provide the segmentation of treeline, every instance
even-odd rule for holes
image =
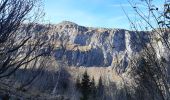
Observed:
[[[104,86],[102,81],[102,77],[99,78],[98,84],[95,83],[95,81],[94,76],[91,80],[87,72],[86,70],[83,74],[82,78],[80,80],[80,77],[77,77],[75,86],[76,86],[77,91],[79,91],[81,93],[80,100],[98,100],[102,99],[103,100],[105,98],[104,91]]]

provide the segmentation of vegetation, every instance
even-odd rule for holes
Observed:
[[[24,22],[28,22],[29,21],[31,17],[34,18],[40,18],[39,12],[38,14],[37,12],[37,16],[29,16],[32,11],[32,9],[35,9],[35,7],[38,1],[34,0],[1,0],[0,3],[0,45],[0,78],[6,77],[11,75],[12,74],[18,69],[22,66],[23,66],[31,62],[37,62],[36,59],[42,55],[39,51],[42,47],[44,43],[38,39],[34,40],[34,43],[31,43],[32,39],[32,36],[27,34],[31,34],[31,29],[34,28],[34,24],[30,23],[28,25],[24,25]],[[24,47],[28,47],[28,45],[30,49],[23,49]],[[23,51],[24,53],[24,54],[22,53]],[[35,21],[37,20],[32,20]],[[22,30],[25,29],[27,30]],[[34,56],[33,54],[34,52]]]
[[[170,47],[169,36],[169,28],[170,22],[169,24],[170,16],[169,18],[170,12],[170,2],[165,0],[164,4],[162,9],[158,7],[154,4],[154,0],[141,0],[141,5],[136,5],[136,2],[132,0],[133,1],[129,1],[129,3],[135,12],[138,17],[134,20],[130,18],[129,17],[125,10],[123,9],[128,19],[131,24],[132,29],[135,31],[138,36],[138,41],[140,41],[140,45],[145,48],[140,54],[140,57],[130,59],[131,65],[129,65],[130,69],[131,69],[128,73],[131,77],[133,80],[134,84],[130,87],[127,84],[127,87],[135,90],[135,94],[131,93],[130,95],[131,99],[134,99],[143,100],[147,98],[149,100],[169,100],[170,96],[169,85],[168,79],[169,81],[168,74],[169,70],[168,69],[169,54]],[[141,41],[143,41],[141,37],[140,30],[145,31],[151,31],[149,34],[150,42],[147,46]],[[164,49],[168,52],[164,52],[164,56],[162,53],[162,49]],[[139,22],[141,23],[136,23],[136,19]],[[156,40],[152,39],[156,36]],[[141,6],[145,8],[140,8]],[[144,10],[142,9],[147,8]],[[133,42],[135,41],[130,41]]]
[[[104,87],[104,84],[103,84],[101,76],[99,79],[98,84],[97,86],[95,83],[95,81],[94,76],[90,81],[89,74],[88,76],[87,71],[85,71],[82,78],[81,83],[79,77],[76,79],[76,83],[75,86],[76,84],[76,89],[82,94],[81,99],[82,100],[104,100],[105,96],[104,89],[105,91]]]
[[[70,74],[63,68],[65,59],[62,57],[62,62],[58,62],[59,66],[59,69],[55,68],[49,71],[44,68],[47,67],[52,67],[51,62],[48,62],[49,58],[45,59],[43,58],[50,56],[50,52],[54,48],[49,44],[46,43],[50,41],[43,40],[48,32],[49,25],[45,29],[41,29],[42,26],[36,24],[43,16],[43,14],[39,8],[41,5],[39,0],[1,0],[0,3],[0,80],[4,80],[0,84],[0,90],[7,88],[13,92],[10,88],[14,85],[18,91],[23,91],[19,94],[24,94],[35,82],[36,84],[36,89],[44,91],[48,88],[48,95],[52,96],[68,94],[68,91],[72,91],[70,87]],[[140,56],[129,59],[128,70],[123,74],[127,76],[124,76],[119,74],[122,79],[123,89],[115,88],[115,93],[113,97],[113,90],[108,89],[104,83],[106,79],[105,80],[100,76],[97,86],[94,77],[90,78],[86,70],[81,77],[83,78],[77,77],[75,87],[76,87],[76,91],[80,92],[80,100],[104,100],[110,96],[109,100],[110,99],[117,98],[115,99],[136,100],[170,100],[169,77],[170,71],[169,67],[170,55],[170,43],[169,39],[170,17],[170,1],[165,1],[162,9],[153,4],[154,0],[140,0],[142,5],[146,8],[144,13],[141,9],[139,5],[136,5],[136,2],[132,0],[129,3],[135,12],[136,15],[138,15],[137,20],[142,23],[136,23],[136,19],[134,20],[130,18],[124,9],[123,9],[131,25],[132,30],[134,30],[137,35],[137,39],[129,42],[138,42],[144,49],[139,54]],[[144,44],[141,35],[141,30],[148,32],[150,41],[149,41],[148,45]],[[62,40],[61,47],[63,50],[63,54],[67,53],[65,49],[67,42],[70,40],[68,36],[66,40]],[[92,47],[84,46],[84,48],[77,48],[81,51],[87,51]],[[116,68],[122,67],[121,64],[116,64]],[[5,94],[5,98],[9,99],[10,95]],[[165,54],[162,54],[162,50],[166,51]],[[34,80],[39,80],[37,84]],[[107,81],[111,83],[109,78]],[[8,85],[4,84],[8,81]],[[62,99],[65,97],[61,95]],[[146,15],[146,9],[148,12]],[[119,63],[118,59],[116,63]],[[124,73],[124,70],[120,72]],[[37,9],[37,12],[34,10]],[[131,82],[130,84],[129,79]]]

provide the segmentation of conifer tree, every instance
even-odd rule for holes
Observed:
[[[104,87],[101,76],[99,79],[99,81],[97,87],[97,97],[100,97],[98,98],[103,99],[104,95]]]
[[[96,97],[96,89],[94,77],[93,77],[91,81],[91,95],[94,100]]]
[[[80,90],[81,86],[79,75],[76,80],[76,84],[75,85],[77,90]]]
[[[85,71],[83,75],[83,77],[81,83],[81,89],[82,95],[81,100],[88,100],[89,98],[89,94],[90,96],[91,88],[90,90],[91,85],[90,81],[89,76],[87,73],[87,71]]]

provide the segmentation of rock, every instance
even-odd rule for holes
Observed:
[[[125,52],[127,52],[127,56],[126,57],[130,57],[133,52],[140,52],[141,49],[142,51],[142,47],[138,38],[137,34],[135,34],[135,32],[122,29],[115,29],[99,28],[95,28],[80,26],[72,22],[66,21],[65,21],[55,25],[53,37],[57,37],[53,40],[59,42],[59,40],[61,44],[65,45],[65,48],[56,49],[55,54],[56,59],[61,59],[65,54],[66,58],[67,59],[65,59],[69,66],[82,66],[91,67],[95,66],[102,67],[106,67],[111,66],[113,58],[115,58],[115,53],[117,53],[122,56],[122,60],[124,55],[125,56]],[[147,35],[147,33],[143,32],[139,32],[140,35],[141,33],[142,39],[144,44],[147,44],[149,41]],[[50,34],[48,37],[51,38]]]
[[[105,67],[114,66],[114,62],[116,58],[120,61],[119,62],[123,63],[121,69],[123,72],[127,68],[128,60],[128,59],[142,51],[144,48],[153,39],[150,39],[150,35],[152,35],[151,37],[154,38],[151,32],[138,31],[138,32],[126,30],[124,29],[116,29],[100,28],[84,27],[72,22],[66,21],[64,21],[56,25],[51,25],[51,27],[47,30],[49,31],[50,30],[49,34],[45,34],[45,36],[43,36],[42,40],[49,42],[49,44],[53,44],[55,49],[52,51],[57,60],[63,60],[67,62],[68,66],[74,66],[81,67],[79,66],[92,67]],[[39,28],[38,32],[39,31],[44,28]]]

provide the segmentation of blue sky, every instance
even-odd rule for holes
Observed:
[[[46,15],[45,19],[51,23],[56,24],[60,22],[65,20],[74,22],[80,25],[94,27],[116,28],[119,28],[130,29],[128,20],[125,15],[120,6],[120,4],[122,5],[130,17],[133,18],[135,15],[132,9],[128,3],[127,0],[45,0],[45,11]]]

